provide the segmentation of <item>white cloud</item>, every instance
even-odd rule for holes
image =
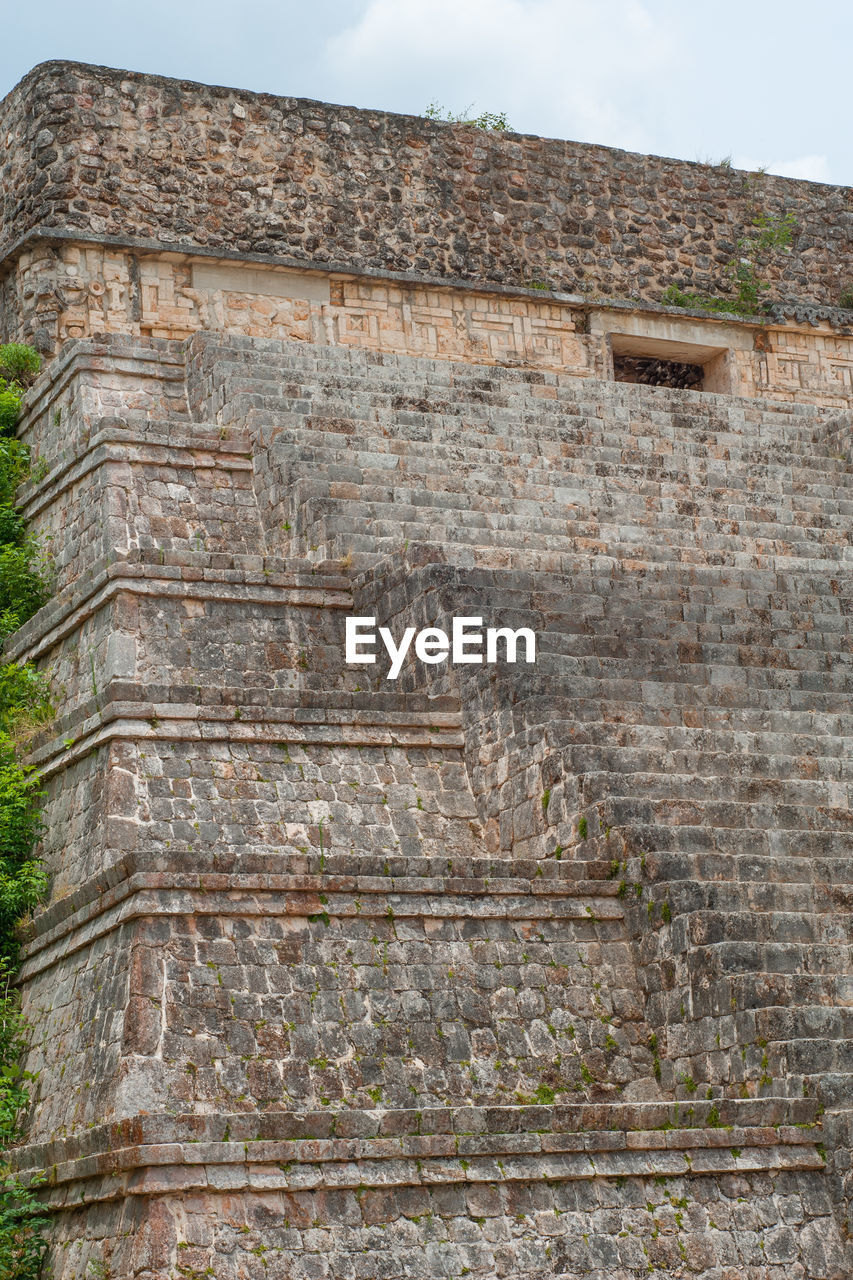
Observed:
[[[795,178],[800,178],[816,182],[831,182],[828,158],[824,155],[811,154],[788,160],[783,160],[772,163],[769,167],[770,172],[784,176]]]
[[[652,146],[656,112],[666,111],[660,99],[677,78],[673,69],[686,63],[676,50],[672,28],[655,22],[641,0],[611,0],[605,5],[586,0],[371,0],[358,20],[328,41],[324,62],[345,94],[418,113],[433,99],[455,111],[474,105],[477,110],[505,111],[516,129],[645,150]]]
[[[754,171],[760,167],[772,174],[811,181],[828,183],[832,181],[827,155],[810,154],[791,159],[774,161],[768,164],[760,164],[751,157],[737,155],[732,162],[736,168]]]

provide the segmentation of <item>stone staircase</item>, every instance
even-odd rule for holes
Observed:
[[[673,392],[514,370],[488,369],[330,349],[319,355],[298,345],[217,348],[211,339],[196,339],[204,354],[190,363],[190,377],[205,378],[204,390],[192,395],[195,410],[249,428],[261,442],[276,440],[269,466],[281,483],[264,485],[300,523],[292,525],[293,541],[302,537],[321,554],[326,518],[333,537],[362,536],[352,554],[397,551],[401,541],[440,542],[462,548],[595,553],[661,561],[751,566],[759,556],[772,568],[775,556],[843,561],[850,507],[843,480],[848,464],[832,454],[830,411],[736,401],[727,397]],[[823,425],[829,447],[814,445]],[[401,373],[408,391],[400,396]]]
[[[57,1277],[82,1276],[106,1237],[115,1274],[171,1280],[175,1266],[236,1280],[272,1263],[275,1275],[313,1275],[322,1254],[330,1276],[518,1276],[634,1280],[654,1267],[665,1276],[780,1278],[795,1263],[813,1280],[845,1276],[846,1170],[833,1148],[848,1121],[849,894],[847,543],[853,471],[837,456],[830,412],[291,344],[206,336],[139,347],[169,357],[169,397],[97,396],[97,350],[72,352],[52,378],[68,412],[59,449],[45,391],[24,427],[49,470],[24,496],[33,525],[55,536],[59,594],[17,637],[14,654],[48,663],[67,692],[59,719],[32,752],[45,777],[53,898],[31,928],[22,972],[28,1016],[39,1029],[29,1065],[39,1075],[23,1169],[52,1168],[49,1199],[64,1225]],[[536,668],[404,671],[397,685],[342,663],[344,615],[371,611],[395,628],[479,612],[499,625],[534,626],[540,639]],[[748,1201],[762,1215],[748,1239],[737,1205]],[[186,406],[172,393],[185,354]],[[133,349],[121,347],[125,379],[133,384]]]
[[[666,868],[668,905],[692,958],[685,988],[717,991],[718,1018],[730,1016],[735,975],[761,975],[770,1005],[754,1033],[766,1043],[759,1088],[775,1092],[816,1088],[845,1063],[844,1019],[810,1003],[801,1008],[804,1036],[794,1033],[797,1016],[777,1005],[775,979],[798,975],[843,981],[850,970],[851,933],[843,901],[851,836],[848,696],[853,665],[847,622],[851,594],[849,520],[853,507],[853,469],[837,451],[838,419],[830,412],[686,393],[344,351],[205,339],[189,360],[191,403],[224,424],[241,421],[264,450],[267,534],[310,556],[344,555],[388,586],[388,567],[411,548],[475,569],[464,586],[502,616],[536,613],[544,625],[535,677],[513,675],[513,701],[524,704],[524,733],[540,730],[547,744],[540,757],[562,781],[549,788],[548,812],[530,846],[545,857],[561,843],[579,857],[578,824],[629,831]],[[745,1087],[742,1072],[711,1072],[706,1064],[701,1081],[730,1091]],[[773,883],[773,904],[758,911],[743,878]],[[710,904],[687,902],[714,860]],[[767,1030],[786,1018],[788,1054]],[[459,584],[439,606],[446,614],[461,607]],[[501,566],[529,579],[507,585]],[[661,1024],[678,1025],[678,1014],[661,1009]]]

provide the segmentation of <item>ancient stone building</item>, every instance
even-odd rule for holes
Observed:
[[[852,272],[853,194],[847,189],[72,64],[38,66],[0,106],[0,334],[35,343],[49,357],[19,427],[43,465],[23,502],[55,560],[56,595],[6,649],[53,671],[60,713],[32,754],[45,777],[50,899],[29,928],[22,978],[37,1083],[21,1169],[48,1169],[56,1280],[507,1278],[593,1280],[844,1280],[850,1276],[853,977],[851,966],[851,577],[853,316],[838,305]],[[536,664],[404,665],[399,679],[344,661],[345,618],[372,615],[396,633],[465,616],[537,632]],[[716,295],[757,210],[797,219],[793,246],[768,262],[770,316],[694,313],[660,303],[668,285]]]

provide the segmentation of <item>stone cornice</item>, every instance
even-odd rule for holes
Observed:
[[[446,879],[446,887],[433,879],[398,878],[391,884],[383,877],[320,874],[312,877],[271,873],[262,877],[233,872],[190,873],[161,871],[136,872],[95,897],[92,881],[75,895],[93,894],[76,912],[48,928],[44,912],[32,925],[32,937],[23,950],[22,982],[133,920],[186,915],[198,918],[277,917],[355,919],[479,919],[533,921],[622,921],[624,914],[616,882],[550,878],[542,883],[498,876],[481,882]],[[287,862],[287,854],[280,855],[278,863]]]
[[[14,1162],[24,1177],[45,1170],[50,1207],[181,1190],[296,1190],[548,1180],[588,1180],[605,1177],[665,1177],[824,1169],[815,1103],[810,1099],[758,1098],[675,1103],[570,1102],[547,1105],[450,1106],[408,1110],[218,1113],[203,1115],[146,1114],[95,1127],[82,1134],[18,1148]]]
[[[349,264],[341,261],[309,259],[284,255],[240,251],[221,246],[209,247],[147,237],[131,237],[87,234],[84,230],[40,225],[0,248],[0,278],[12,271],[22,255],[39,245],[75,244],[124,251],[144,257],[155,257],[184,262],[209,261],[277,268],[339,280],[359,280],[403,286],[562,304],[583,315],[596,310],[701,321],[708,325],[710,334],[719,326],[738,326],[749,332],[775,327],[808,333],[825,322],[838,335],[853,336],[853,323],[848,310],[789,299],[774,300],[768,315],[746,315],[736,312],[713,312],[696,308],[677,307],[645,299],[612,296],[594,293],[582,294],[547,288],[533,288],[454,276],[444,276]]]

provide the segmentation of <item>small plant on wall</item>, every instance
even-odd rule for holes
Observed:
[[[484,112],[478,115],[472,115],[473,103],[461,113],[454,113],[434,101],[425,108],[424,114],[427,118],[442,122],[467,124],[480,129],[492,132],[512,131],[507,119],[505,112],[496,113]]]
[[[750,231],[738,239],[736,257],[728,264],[727,273],[735,284],[738,309],[757,314],[764,304],[763,296],[771,285],[762,277],[774,253],[779,250],[789,252],[792,238],[797,226],[795,216],[789,212],[782,215],[773,215],[762,211],[755,214]]]
[[[798,226],[793,212],[773,213],[761,207],[757,191],[757,180],[765,174],[761,169],[757,174],[744,177],[749,221],[742,235],[737,240],[735,253],[725,267],[726,275],[731,282],[734,292],[723,296],[683,290],[674,283],[665,290],[661,299],[665,304],[700,310],[756,316],[767,312],[770,284],[765,275],[775,255],[790,252],[791,243]]]
[[[734,296],[716,296],[695,292],[687,292],[672,284],[663,293],[661,299],[665,304],[715,312],[733,312],[745,315],[757,315],[767,310],[766,294],[771,284],[763,277],[775,251],[788,252],[797,224],[794,214],[776,215],[760,212],[755,215],[750,230],[738,239],[736,254],[727,265],[726,273],[735,286]],[[853,290],[851,290],[851,305],[853,305]]]

